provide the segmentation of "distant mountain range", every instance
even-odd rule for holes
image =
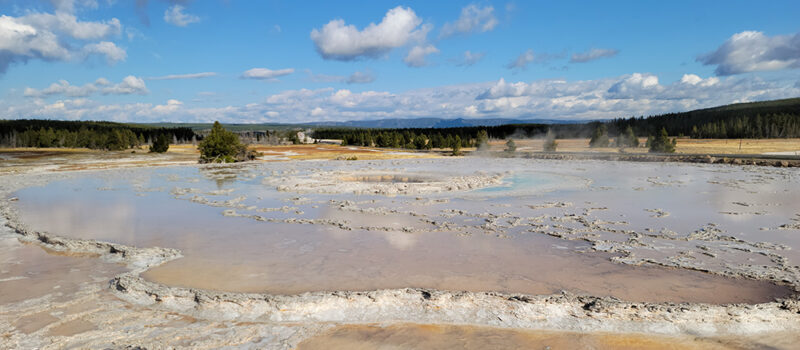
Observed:
[[[393,118],[391,119],[367,120],[361,120],[338,122],[322,122],[303,124],[318,127],[322,126],[333,127],[375,128],[448,128],[463,127],[486,126],[496,126],[514,124],[578,124],[590,122],[588,121],[545,119],[513,119],[501,118],[467,119],[462,118],[452,119],[430,118],[419,118],[407,119]]]

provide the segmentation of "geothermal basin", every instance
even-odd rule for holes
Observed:
[[[489,167],[482,159],[453,159],[263,163],[231,166],[187,166],[45,174],[22,180],[8,194],[7,215],[13,226],[67,240],[104,242],[124,247],[165,248],[180,252],[155,263],[139,264],[112,281],[111,289],[117,297],[135,305],[154,306],[203,319],[340,324],[368,324],[392,322],[455,324],[555,331],[629,331],[650,334],[726,337],[742,331],[756,334],[791,330],[800,325],[793,303],[799,285],[800,209],[800,173],[795,169],[711,165],[511,159],[492,159]],[[617,320],[603,325],[572,315],[540,322],[524,315],[535,310],[513,312],[514,321],[488,315],[470,317],[470,312],[506,312],[510,302],[565,307],[574,303],[592,319]],[[764,313],[756,320],[731,318],[743,326],[735,328],[721,315],[754,307]],[[670,305],[683,305],[684,328],[662,326]],[[603,308],[583,297],[602,298]],[[629,310],[650,307],[645,315]],[[358,337],[378,331],[361,329]],[[307,334],[322,334],[323,328]]]

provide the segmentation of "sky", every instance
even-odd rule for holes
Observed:
[[[741,102],[800,97],[800,3],[796,1],[572,1],[376,1],[113,0],[0,0],[0,119],[31,118],[139,122],[290,123],[432,117],[591,120],[660,114]]]

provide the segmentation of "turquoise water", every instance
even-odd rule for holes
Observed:
[[[484,188],[472,191],[478,193],[502,194],[504,192],[516,192],[528,190],[534,190],[539,189],[544,190],[559,182],[557,178],[553,175],[545,174],[524,173],[522,174],[516,174],[504,178],[503,184],[497,186]]]

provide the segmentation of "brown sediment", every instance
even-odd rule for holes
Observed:
[[[633,349],[639,350],[658,349],[715,350],[739,348],[736,345],[728,346],[731,341],[700,338],[690,336],[676,337],[633,334],[594,334],[562,332],[500,329],[496,328],[457,325],[405,324],[387,325],[349,325],[336,327],[320,335],[305,340],[298,345],[298,350],[349,350],[382,348],[423,349],[576,349],[616,350]]]

